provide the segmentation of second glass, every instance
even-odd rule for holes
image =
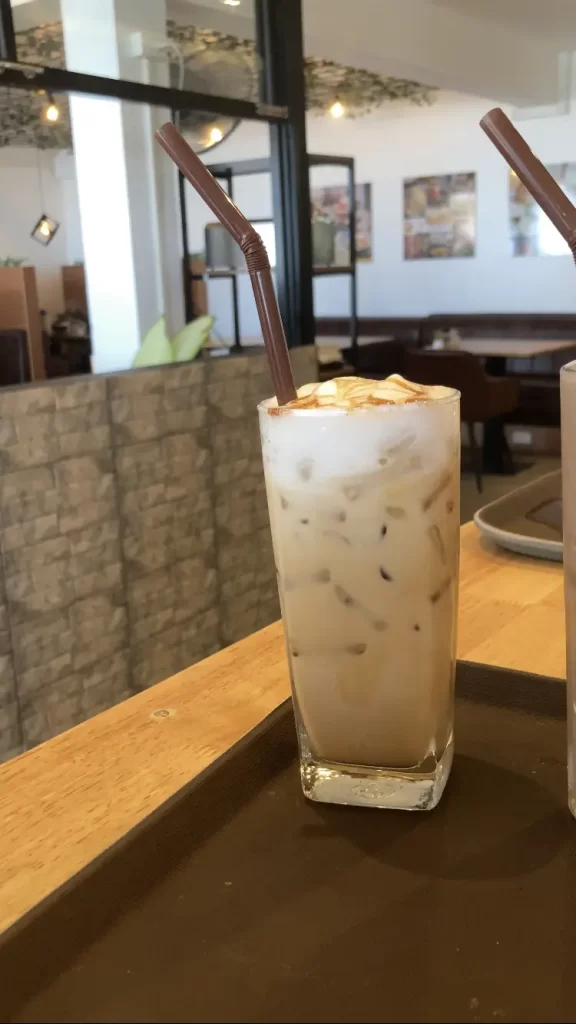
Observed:
[[[562,367],[560,374],[561,400],[563,543],[564,585],[566,621],[567,716],[568,760],[568,802],[571,813],[576,817],[576,452],[575,448],[576,428],[576,360]]]
[[[440,400],[352,409],[275,409],[266,401],[259,409],[267,494],[299,738],[302,784],[305,795],[317,801],[403,809],[431,809],[438,803],[449,775],[453,753],[453,711],[459,539],[460,439],[459,395],[455,392]]]

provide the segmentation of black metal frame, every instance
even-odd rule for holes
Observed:
[[[234,341],[233,350],[238,351],[242,349],[239,314],[237,271],[230,270],[221,272],[208,271],[206,276],[214,278],[222,278],[229,279],[231,283],[233,312],[234,334]],[[234,200],[233,191],[233,175],[231,170],[227,169],[224,173],[216,176],[225,180],[227,193],[232,201]],[[190,273],[190,281],[198,278],[202,279],[203,275],[198,275]],[[188,255],[185,249],[185,260]],[[189,256],[187,262],[189,267]]]
[[[180,211],[181,234],[183,258],[182,263],[182,277],[184,297],[185,320],[187,324],[193,320],[195,314],[192,296],[191,282],[192,278],[188,245],[188,224],[185,195],[185,189],[186,183],[182,173],[178,170],[179,205]]]
[[[348,183],[350,246],[350,265],[346,267],[339,266],[315,267],[312,263],[311,277],[324,276],[350,276],[350,320],[351,360],[355,366],[358,342],[357,284],[355,163],[354,158],[348,157],[310,154],[306,157],[308,170],[315,166],[341,166],[346,168]],[[208,164],[210,171],[217,178],[225,181],[228,193],[233,200],[233,178],[263,173],[270,173],[272,169],[271,158],[257,158],[224,163]],[[238,271],[234,270],[212,272],[207,269],[206,274],[193,274],[190,269],[190,256],[188,248],[187,235],[184,235],[184,258],[185,278],[187,273],[187,294],[191,296],[191,281],[202,280],[204,276],[211,278],[228,278],[232,280],[233,321],[234,325],[234,349],[241,349],[237,283],[236,278]],[[186,216],[184,186],[182,178],[180,196],[182,219],[185,223]],[[302,339],[301,344],[308,343]],[[250,219],[254,224],[258,221]],[[310,216],[308,212],[308,225]]]
[[[0,58],[9,61],[17,61],[16,45],[13,22],[11,5],[10,0],[0,0]]]
[[[174,114],[183,110],[201,110],[234,118],[265,121],[270,125],[274,212],[277,237],[277,286],[279,300],[289,345],[313,343],[314,325],[312,291],[312,256],[307,156],[306,149],[301,0],[255,0],[257,46],[261,70],[261,102],[252,102],[103,77],[19,62],[10,0],[0,0],[0,86],[31,90],[44,89],[48,92],[76,92],[165,107]],[[191,296],[185,267],[185,309],[191,313]],[[185,220],[182,225],[183,239],[187,238]],[[183,193],[181,184],[181,209]]]
[[[355,164],[353,157],[338,157],[326,155],[312,154],[308,156],[309,166],[341,166],[347,168],[350,244],[350,265],[346,267],[313,267],[313,276],[331,276],[346,275],[350,277],[350,326],[351,348],[351,362],[356,366],[358,339],[357,284],[356,216],[356,197]]]
[[[312,239],[310,209],[309,173],[306,141],[305,91],[302,10],[301,0],[256,0],[257,32],[261,62],[261,93],[265,102],[287,106],[289,115],[288,121],[271,123],[270,132],[273,205],[276,229],[277,268],[276,275],[279,302],[289,345],[312,344],[315,338],[312,275]]]
[[[285,108],[269,106],[263,104],[208,94],[187,92],[172,88],[125,80],[108,78],[84,73],[13,61],[0,75],[0,85],[23,88],[33,91],[43,89],[49,92],[74,92],[119,99],[125,101],[142,103],[174,110],[200,110],[237,119],[250,119],[267,121],[271,123],[284,122],[288,115]]]
[[[242,350],[238,290],[238,274],[243,272],[233,268],[222,270],[212,270],[206,267],[204,273],[193,272],[191,268],[191,255],[188,248],[187,219],[185,200],[185,180],[180,173],[180,198],[182,222],[184,226],[183,250],[184,254],[183,260],[185,287],[189,301],[190,311],[186,310],[186,321],[193,319],[199,312],[194,309],[192,297],[192,281],[201,281],[205,278],[211,279],[230,280],[232,293],[233,329],[234,342],[231,350],[238,352]],[[212,174],[216,177],[225,181],[227,193],[233,201],[233,177],[236,172],[234,164],[229,166],[223,165],[209,165]],[[241,174],[270,172],[270,160],[264,159],[244,162],[254,166],[259,165],[259,171],[243,171]],[[272,218],[249,218],[252,224],[274,222]]]

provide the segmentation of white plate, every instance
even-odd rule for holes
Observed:
[[[562,562],[563,554],[562,540],[553,539],[554,531],[541,523],[536,527],[534,519],[526,518],[547,505],[554,505],[561,500],[561,471],[556,471],[513,491],[478,510],[474,516],[474,522],[481,532],[500,546],[520,554]],[[514,529],[507,528],[507,522],[514,522]],[[551,535],[547,537],[535,535],[539,532]]]

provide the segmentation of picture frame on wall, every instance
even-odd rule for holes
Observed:
[[[476,256],[476,172],[459,172],[455,173],[404,179],[403,183],[404,225],[404,260],[412,260],[448,258],[468,258]]]

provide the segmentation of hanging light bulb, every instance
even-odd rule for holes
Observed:
[[[331,116],[335,119],[339,119],[345,115],[345,108],[341,102],[337,99],[329,108],[329,112]]]
[[[58,121],[60,117],[60,109],[56,103],[52,94],[48,94],[48,104],[44,112],[45,121],[46,120],[51,123],[54,123]]]
[[[44,213],[34,226],[30,236],[43,245],[48,245],[52,240],[60,225],[59,222],[48,216]]]
[[[227,6],[231,6],[235,7],[240,5],[241,1],[242,0],[222,0],[222,3]]]
[[[209,131],[209,144],[214,145],[222,141],[223,137],[223,133],[221,129],[216,126],[212,126]]]

